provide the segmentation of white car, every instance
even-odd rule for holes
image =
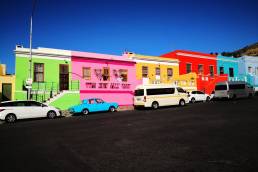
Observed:
[[[189,101],[192,101],[190,102],[195,103],[197,101],[201,101],[205,102],[206,101],[210,101],[210,99],[211,99],[209,95],[204,93],[201,91],[191,91],[189,94]]]
[[[0,103],[0,120],[4,120],[9,123],[12,123],[19,119],[35,118],[46,117],[52,119],[58,116],[61,116],[61,112],[59,109],[34,101],[6,101]]]

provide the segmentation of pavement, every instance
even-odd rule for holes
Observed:
[[[258,171],[258,96],[251,99],[244,99],[233,101],[218,101],[214,102],[190,104],[184,107],[175,106],[163,108],[156,110],[145,110],[125,111],[113,113],[100,113],[92,114],[87,117],[83,116],[77,116],[69,118],[60,118],[52,120],[45,119],[20,121],[14,124],[6,124],[0,125],[0,146],[1,150],[0,155],[1,172],[18,171],[43,171],[60,171],[64,172],[79,171],[109,171],[125,172],[134,171],[195,172],[205,172],[209,171],[214,172],[240,172]]]

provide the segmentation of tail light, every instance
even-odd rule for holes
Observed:
[[[143,101],[146,102],[146,97],[145,95]]]
[[[6,109],[0,109],[0,112],[4,111]]]

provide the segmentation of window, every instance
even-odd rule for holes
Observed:
[[[142,66],[142,77],[147,78],[148,76],[148,67],[144,66]]]
[[[44,64],[42,63],[34,63],[34,82],[44,82]]]
[[[214,77],[214,66],[209,66],[210,74],[211,77]]]
[[[167,75],[168,79],[172,78],[173,74],[173,69],[172,68],[168,68],[167,71]]]
[[[26,105],[29,106],[34,106],[39,107],[37,106],[42,106],[42,104],[38,102],[30,101],[28,101]]]
[[[196,91],[197,94],[204,94],[204,93],[200,91]]]
[[[99,105],[100,104],[105,102],[101,99],[96,99],[96,101]]]
[[[229,84],[229,89],[245,89],[245,84]]]
[[[227,90],[227,85],[216,85],[215,88],[215,90]]]
[[[134,95],[135,96],[143,96],[144,94],[144,90],[142,89],[138,89],[140,90],[135,90]]]
[[[92,79],[91,78],[91,68],[89,67],[83,67],[83,79],[88,80]]]
[[[127,82],[128,80],[128,71],[125,69],[120,69],[119,71],[120,77],[123,82]]]
[[[230,77],[234,77],[234,69],[233,68],[229,68],[229,75]]]
[[[109,69],[110,68],[104,67],[103,72],[103,81],[109,81],[110,77],[109,78],[110,74]]]
[[[186,66],[186,73],[191,73],[192,71],[192,64],[191,63],[187,63]]]
[[[256,67],[256,71],[255,74],[258,75],[258,67]]]
[[[155,68],[155,75],[158,75],[159,77],[160,73],[160,68],[156,67],[158,68]]]
[[[252,67],[249,66],[248,69],[248,73],[250,73],[251,75],[252,71]]]
[[[203,74],[203,66],[204,65],[200,64],[198,66],[198,72],[199,74]]]
[[[224,67],[220,67],[220,74],[224,74]]]
[[[88,102],[88,104],[95,104],[95,100],[93,99],[89,99]]]
[[[156,88],[158,89],[154,88],[156,89],[147,89],[147,95],[157,95],[170,94],[174,94],[175,90],[174,88]]]
[[[186,93],[186,91],[180,87],[177,87],[177,91],[180,93]]]

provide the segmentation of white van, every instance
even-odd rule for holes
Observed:
[[[254,88],[245,82],[243,81],[230,81],[226,82],[223,82],[217,83],[215,87],[215,91],[214,98],[225,98],[232,99],[239,98],[250,97],[254,96]]]
[[[136,87],[134,97],[134,105],[136,108],[139,107],[151,107],[156,110],[159,106],[163,106],[178,105],[183,106],[187,103],[189,103],[188,96],[188,95],[185,90],[179,87],[171,85],[165,84],[152,84],[148,85],[140,85]]]

